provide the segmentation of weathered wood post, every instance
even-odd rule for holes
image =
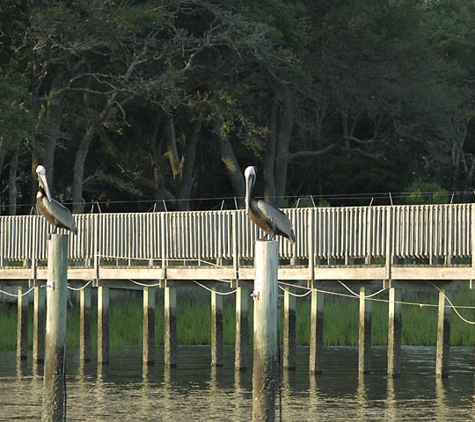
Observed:
[[[47,286],[47,304],[45,348],[45,360],[44,377],[42,421],[62,421],[66,419],[65,363],[65,351],[67,295],[68,244],[68,235],[52,234],[49,242]]]
[[[88,285],[83,288],[80,292],[80,332],[79,357],[82,362],[89,362],[91,359],[91,312],[92,294],[91,292],[92,288]]]
[[[177,350],[176,311],[176,288],[174,287],[166,286],[164,294],[164,325],[165,323],[164,332],[164,361],[165,367],[176,367]]]
[[[387,369],[389,377],[396,377],[400,375],[401,355],[401,340],[402,334],[401,311],[401,288],[389,288],[389,306],[388,329],[388,353],[387,357],[388,361],[388,367]]]
[[[143,365],[154,365],[155,340],[155,288],[151,287],[144,287],[143,292]]]
[[[238,286],[236,293],[236,329],[235,352],[235,370],[243,370],[247,368],[249,335],[248,324],[248,315],[249,289],[246,287],[242,287]]]
[[[220,292],[213,291],[211,294],[211,360],[211,366],[214,367],[222,366],[223,334],[223,296],[218,293]]]
[[[109,364],[109,301],[110,303],[109,295],[110,297],[109,287],[103,286],[99,286],[98,289],[98,364]]]
[[[28,300],[24,293],[23,287],[19,286],[17,290],[17,332],[17,360],[27,360],[28,336]]]
[[[371,369],[371,358],[370,354],[371,348],[371,324],[372,302],[366,298],[366,287],[360,287],[360,296],[359,303],[360,301],[359,314],[359,351],[358,368],[360,373],[368,373]]]
[[[324,305],[324,294],[313,289],[311,293],[311,326],[310,341],[309,372],[312,373],[317,374],[322,372],[322,363],[323,341],[323,323],[324,315],[323,311]]]
[[[436,358],[436,376],[442,378],[448,377],[450,340],[450,323],[451,309],[449,306],[445,306],[445,301],[446,297],[450,299],[446,290],[439,290],[438,318],[437,345]]]
[[[46,318],[46,289],[42,286],[36,286],[34,289],[34,307],[33,330],[33,362],[38,363],[44,363],[45,330]]]
[[[263,241],[257,240],[255,248],[255,276],[253,298],[254,296],[254,322],[253,337],[254,341],[253,388],[253,404],[252,421],[275,421],[275,398],[277,389],[278,347],[278,320],[277,316],[278,294],[277,274],[278,270],[278,241]]]
[[[290,293],[287,289],[284,293],[284,315],[283,338],[283,368],[291,370],[295,370],[296,341],[296,297]]]

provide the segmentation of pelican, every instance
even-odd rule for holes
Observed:
[[[69,209],[59,202],[52,198],[50,192],[46,176],[46,170],[44,166],[40,165],[35,169],[38,176],[39,188],[37,195],[37,208],[40,214],[51,224],[55,226],[54,233],[56,232],[57,228],[62,228],[70,230],[75,234],[77,234],[77,228],[75,222]]]
[[[251,220],[259,227],[267,233],[265,237],[269,240],[274,240],[276,235],[280,235],[286,238],[293,243],[295,243],[295,236],[291,222],[287,216],[279,209],[262,200],[257,200],[252,197],[252,189],[256,179],[256,169],[254,166],[248,166],[244,172],[246,184],[246,195],[245,199],[246,211]]]

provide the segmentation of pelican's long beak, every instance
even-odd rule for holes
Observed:
[[[246,175],[245,181],[246,183],[246,189],[245,204],[246,212],[249,213],[250,205],[250,200],[253,186],[254,182],[254,176],[252,175]]]
[[[38,174],[38,181],[40,185],[41,186],[42,186],[45,191],[46,194],[49,201],[51,202],[52,199],[51,196],[48,184],[46,178],[47,177],[43,174]]]

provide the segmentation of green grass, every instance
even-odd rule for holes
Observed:
[[[177,331],[179,343],[192,345],[209,344],[211,340],[210,300],[207,292],[195,289],[178,292]],[[143,313],[141,296],[136,293],[130,293],[121,298],[110,298],[110,349],[117,349],[142,345],[142,329]],[[357,299],[326,295],[324,311],[324,345],[358,345],[359,303]],[[437,336],[437,307],[423,307],[406,304],[402,306],[402,343],[406,345],[435,345]],[[0,349],[16,349],[16,329],[17,313],[15,305],[2,303],[0,307]],[[388,303],[373,301],[372,306],[372,345],[387,345],[388,315]],[[310,336],[310,299],[306,297],[297,301],[296,339],[298,345],[308,345]],[[473,326],[464,322],[452,311],[451,338],[451,346],[473,346],[475,342],[475,331]],[[234,296],[225,296],[223,314],[224,329],[223,338],[225,344],[232,345],[235,340],[235,311]],[[79,347],[79,305],[68,307],[67,336],[67,347],[72,350]],[[452,294],[452,302],[459,306],[475,306],[475,292],[468,289],[468,283],[461,283],[459,289]],[[164,330],[163,307],[163,296],[160,292],[157,297],[156,318],[156,343],[163,343]],[[436,294],[424,294],[405,291],[402,300],[406,302],[429,303],[436,304],[438,299]],[[97,312],[93,308],[91,325],[92,347],[97,348]],[[475,321],[475,309],[461,309],[460,313],[469,320]],[[29,344],[32,345],[32,307],[29,313]],[[252,300],[249,309],[249,321],[250,339],[252,342]],[[281,317],[280,323],[281,331],[283,322]],[[386,297],[382,295],[377,298]]]

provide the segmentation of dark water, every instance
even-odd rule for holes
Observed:
[[[435,377],[435,348],[403,347],[402,377],[393,380],[386,377],[386,348],[372,348],[372,373],[359,378],[357,370],[357,348],[325,348],[324,357],[324,373],[317,377],[308,375],[308,348],[298,348],[297,371],[282,373],[281,395],[277,399],[276,420],[291,421],[470,421],[475,420],[474,349],[456,348],[451,350],[449,379],[440,380]],[[224,367],[210,369],[210,347],[179,347],[177,369],[165,370],[161,350],[157,354],[157,363],[150,367],[143,367],[141,361],[141,348],[111,352],[111,364],[100,367],[95,363],[80,365],[76,353],[70,352],[67,357],[67,420],[73,421],[250,421],[252,414],[252,370],[235,372],[233,366],[233,348],[225,348]],[[29,363],[17,365],[15,352],[0,352],[0,420],[39,421],[41,417],[42,387],[42,370],[34,367]]]

